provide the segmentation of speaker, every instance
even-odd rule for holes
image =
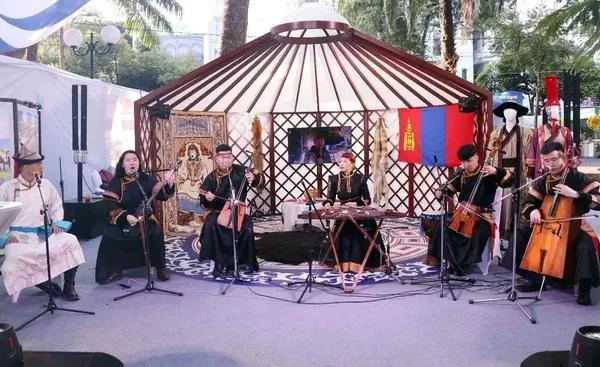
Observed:
[[[520,367],[569,367],[569,351],[541,351],[533,354],[529,356],[521,363]]]
[[[120,360],[113,356],[105,353],[93,352],[61,352],[27,351],[23,353],[24,355],[24,367],[32,366],[33,367],[123,367],[124,365]]]
[[[600,365],[600,326],[585,326],[578,329],[575,334],[570,355],[570,366],[575,367],[591,367]]]
[[[77,200],[67,200],[63,203],[64,213],[64,219],[72,222],[72,226],[69,232],[79,238],[86,239],[91,239],[103,234],[104,228],[108,222],[107,210],[102,198],[94,198],[87,202],[81,202]]]
[[[13,367],[23,367],[23,354],[21,345],[19,343],[14,330],[10,324],[0,323],[0,366]]]

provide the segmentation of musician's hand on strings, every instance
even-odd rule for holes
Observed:
[[[133,215],[128,214],[126,218],[128,222],[132,227],[136,225],[138,223],[139,219]]]
[[[212,192],[208,191],[205,195],[206,200],[210,202],[211,202],[215,199],[215,195]]]
[[[482,167],[482,172],[484,177],[487,176],[494,175],[497,173],[497,169],[494,166],[488,165]]]
[[[533,224],[540,224],[541,222],[541,214],[539,210],[537,208],[530,213],[530,222]]]
[[[254,175],[252,172],[249,172],[245,174],[245,178],[246,178],[249,184],[251,184],[253,181],[255,176]]]
[[[172,171],[168,171],[164,176],[165,181],[171,186],[173,185],[176,174]]]
[[[553,187],[555,192],[563,196],[573,198],[578,198],[579,196],[578,192],[569,187],[564,184],[558,184]]]

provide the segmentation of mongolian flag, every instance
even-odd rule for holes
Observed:
[[[458,104],[445,106],[409,109],[398,109],[399,119],[399,150],[398,161],[428,165],[435,165],[434,155],[440,166],[458,166],[460,163],[456,155],[458,148],[465,144],[473,143],[474,112],[466,113],[459,112]]]

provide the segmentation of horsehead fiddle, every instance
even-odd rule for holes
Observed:
[[[490,165],[501,146],[501,138],[496,138],[493,143],[487,158],[481,168],[475,184],[466,203],[462,202],[457,204],[457,208],[452,217],[449,228],[458,233],[470,239],[481,217],[481,208],[473,204],[484,175],[483,172],[483,166]]]

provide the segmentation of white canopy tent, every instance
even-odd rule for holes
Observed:
[[[44,167],[44,177],[49,179],[58,187],[60,179],[59,164],[59,157],[62,157],[62,170],[66,200],[77,197],[77,166],[73,161],[72,138],[72,118],[71,85],[76,84],[86,84],[88,89],[87,162],[84,166],[83,176],[84,180],[83,191],[85,197],[92,190],[91,171],[113,166],[123,150],[134,148],[134,124],[133,101],[143,96],[145,92],[115,85],[98,80],[91,79],[48,66],[0,55],[0,97],[16,99],[40,104],[42,108],[41,121],[42,153],[45,157]],[[3,136],[13,129],[12,105],[8,104],[0,104],[0,129],[4,131]],[[14,155],[14,147],[10,151]]]

